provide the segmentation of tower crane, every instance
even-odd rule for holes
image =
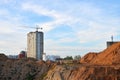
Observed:
[[[36,31],[40,30],[38,29],[42,30],[44,28],[40,27],[38,26],[40,25],[36,25]]]
[[[38,26],[40,25],[36,25],[36,27],[24,26],[21,27],[26,28],[32,28],[36,29],[37,33],[38,31],[44,29],[41,27]]]

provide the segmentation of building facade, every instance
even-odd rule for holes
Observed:
[[[37,58],[35,59],[40,60],[44,59],[42,57],[44,50],[44,44],[43,40],[44,42],[43,38],[44,40],[44,36],[43,32],[35,31],[37,32],[31,32],[27,34],[27,57]]]
[[[107,41],[106,45],[107,43],[107,47],[108,47],[116,43],[120,42],[120,41]]]

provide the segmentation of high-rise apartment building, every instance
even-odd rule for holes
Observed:
[[[44,36],[43,32],[35,31],[37,32],[31,32],[27,34],[27,57],[32,57],[37,59],[38,60],[42,60],[43,58],[42,57],[44,50],[44,44],[43,40],[44,42],[43,37],[44,37],[43,34]]]

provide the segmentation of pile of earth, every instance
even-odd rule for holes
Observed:
[[[89,53],[84,56],[80,61],[82,63],[87,63],[99,65],[116,65],[120,64],[120,42],[116,43],[112,45],[103,51],[99,53]]]
[[[120,80],[120,66],[100,66],[92,65],[82,64],[75,66],[77,65],[73,65],[69,64],[70,65],[64,65],[64,66],[62,65],[58,65],[53,68],[54,69],[49,70],[47,75],[45,76],[44,80]]]
[[[55,64],[53,62],[49,61],[46,62],[42,61],[36,61],[36,60],[31,58],[25,59],[8,59],[4,54],[0,54],[0,61],[1,59],[0,64],[0,80],[43,80],[44,76],[47,74],[48,70],[52,68]]]
[[[117,44],[114,44],[103,51],[99,53],[93,53],[95,52],[91,53],[91,52],[87,54],[80,60],[80,64],[79,65],[69,64],[56,66],[54,69],[50,70],[49,71],[47,75],[44,79],[47,80],[120,80],[120,43],[115,43]]]
[[[2,53],[0,53],[0,61],[5,61],[9,58],[7,56]]]

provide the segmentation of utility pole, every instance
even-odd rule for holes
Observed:
[[[113,42],[113,34],[111,37],[111,41]]]

